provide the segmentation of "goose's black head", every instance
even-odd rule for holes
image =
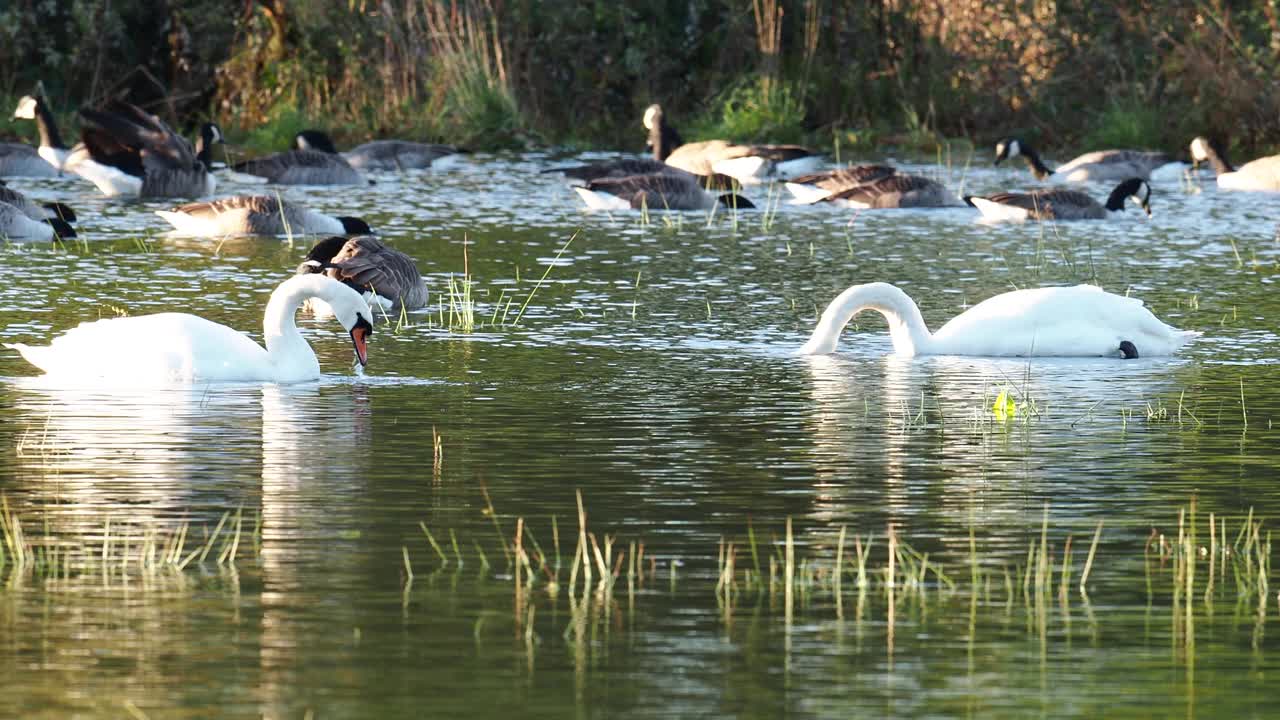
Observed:
[[[331,138],[324,131],[313,129],[309,129],[298,132],[294,139],[294,148],[300,150],[311,150],[334,154],[339,153]]]
[[[64,240],[77,237],[77,234],[70,224],[58,218],[46,218],[45,222],[52,226],[55,233],[59,239]]]
[[[666,123],[662,107],[656,103],[649,106],[644,113],[643,122],[644,126],[648,131],[648,145],[656,160],[663,161],[678,147],[683,144],[682,138],[678,132]]]
[[[1146,180],[1135,177],[1126,180],[1117,185],[1110,195],[1105,206],[1108,211],[1120,211],[1124,209],[1125,201],[1131,198],[1144,210],[1148,217],[1152,215],[1149,203],[1151,190],[1150,186]]]
[[[211,166],[212,159],[211,154],[211,149],[214,144],[218,144],[225,143],[222,131],[218,125],[214,123],[204,123],[201,127],[197,138],[196,149],[197,158],[203,162],[207,168]]]
[[[346,236],[332,236],[318,242],[309,250],[302,263],[298,266],[296,274],[320,274],[330,267],[333,259],[341,250],[348,240]]]
[[[726,207],[736,209],[755,209],[756,207],[751,201],[741,195],[733,194],[722,194],[717,199],[720,204]]]
[[[338,216],[337,218],[342,224],[345,234],[350,236],[363,235],[370,235],[374,234],[369,225],[361,218],[346,216]]]

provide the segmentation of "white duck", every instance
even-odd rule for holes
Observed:
[[[187,313],[167,313],[107,319],[84,323],[54,339],[50,345],[35,347],[22,344],[6,344],[48,375],[63,380],[141,384],[200,382],[267,382],[290,383],[320,378],[318,359],[295,325],[294,314],[306,298],[318,297],[331,304],[337,318],[349,332],[359,365],[367,364],[367,338],[372,332],[372,311],[359,293],[337,281],[321,275],[297,275],[281,283],[272,293],[266,307],[263,323],[266,350],[239,331]]]
[[[835,351],[840,332],[851,319],[863,310],[876,310],[887,319],[895,353],[903,356],[928,355],[1102,357],[1168,356],[1200,333],[1178,330],[1158,320],[1138,299],[1116,295],[1091,285],[1014,290],[986,299],[947,322],[936,334],[930,333],[915,302],[896,286],[881,282],[853,286],[843,292],[826,308],[808,342],[798,351],[802,354],[827,354]]]

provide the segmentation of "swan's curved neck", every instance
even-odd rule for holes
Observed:
[[[895,353],[905,356],[930,353],[935,342],[917,306],[905,292],[888,283],[872,283],[850,287],[839,295],[824,311],[808,342],[801,349],[801,354],[827,354],[835,351],[841,331],[853,317],[865,310],[875,310],[887,319]]]
[[[312,297],[318,297],[332,304],[336,301],[335,287],[342,287],[330,279],[319,274],[297,275],[282,283],[272,294],[266,307],[263,321],[264,339],[267,351],[273,362],[282,372],[287,372],[289,368],[301,366],[319,366],[313,350],[299,332],[295,323],[296,312],[304,301]]]

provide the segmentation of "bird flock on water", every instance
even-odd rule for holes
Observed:
[[[268,299],[263,324],[265,349],[238,331],[186,313],[169,313],[89,321],[54,338],[49,345],[8,344],[47,375],[94,380],[185,382],[248,381],[295,382],[319,378],[316,356],[295,326],[298,308],[337,319],[349,333],[357,363],[368,362],[367,341],[378,318],[425,307],[429,293],[413,259],[379,239],[365,219],[325,214],[274,194],[258,192],[217,196],[221,183],[243,189],[258,186],[347,186],[371,184],[368,173],[445,168],[467,152],[454,146],[397,139],[374,140],[341,152],[322,130],[302,130],[288,150],[227,164],[215,162],[213,148],[225,142],[218,124],[201,124],[192,143],[151,112],[118,98],[80,110],[80,141],[68,148],[44,99],[37,95],[21,98],[12,117],[36,123],[41,144],[0,143],[0,236],[10,241],[49,241],[76,237],[77,212],[63,202],[36,203],[5,181],[14,178],[65,176],[83,178],[108,197],[171,198],[189,201],[155,213],[181,235],[216,238],[241,235],[323,236]],[[774,181],[783,183],[794,205],[828,204],[863,209],[968,207],[990,220],[1104,220],[1123,214],[1130,201],[1149,217],[1153,177],[1181,177],[1186,165],[1167,153],[1125,149],[1093,150],[1053,169],[1024,139],[1009,137],[996,144],[995,165],[1022,157],[1036,180],[1051,184],[1029,191],[958,197],[939,181],[880,163],[832,167],[821,154],[801,145],[739,143],[716,139],[687,143],[656,103],[642,115],[651,155],[544,169],[564,176],[588,210],[630,211],[753,210],[745,188]],[[1199,333],[1175,329],[1156,318],[1138,299],[1116,295],[1090,285],[1028,289],[998,294],[976,304],[931,334],[915,302],[891,283],[871,282],[852,286],[829,303],[800,354],[834,353],[843,327],[860,312],[871,309],[886,316],[895,353],[907,355],[1150,357],[1173,354]],[[1234,168],[1216,143],[1199,136],[1188,145],[1193,164],[1208,163],[1223,189],[1280,191],[1280,156],[1265,157]],[[1103,200],[1078,187],[1079,183],[1105,183],[1111,190]]]

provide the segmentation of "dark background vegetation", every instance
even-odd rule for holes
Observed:
[[[1194,0],[1105,3],[1094,0],[664,0],[539,2],[522,0],[7,0],[0,13],[0,97],[14,101],[40,83],[69,131],[77,108],[120,92],[185,128],[212,116],[234,137],[262,149],[281,147],[302,126],[327,127],[345,144],[382,135],[442,140],[483,148],[549,143],[641,150],[640,115],[647,104],[660,101],[687,138],[715,134],[738,140],[806,141],[824,147],[907,143],[926,148],[944,138],[970,138],[981,145],[1015,132],[1046,147],[1139,146],[1183,150],[1192,136],[1207,133],[1230,142],[1243,158],[1280,143],[1280,28],[1275,1]],[[29,125],[7,124],[0,135],[35,137]]]

